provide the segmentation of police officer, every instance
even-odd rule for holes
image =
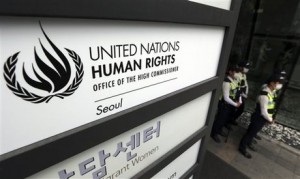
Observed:
[[[280,76],[280,79],[283,83],[277,86],[276,90],[274,91],[274,95],[275,99],[274,99],[277,104],[280,103],[280,98],[281,100],[280,96],[282,92],[281,90],[283,86],[287,83],[286,76],[286,72],[284,71],[282,71],[278,74],[275,74]],[[278,105],[276,105],[275,112],[274,116],[276,116],[278,108]]]
[[[273,114],[274,116],[275,110],[274,91],[280,87],[282,83],[282,81],[279,76],[273,76],[268,80],[267,85],[266,87],[262,89],[257,99],[257,103],[255,111],[252,115],[251,118],[251,122],[248,128],[246,133],[243,137],[240,142],[239,151],[247,158],[252,158],[251,154],[247,152],[246,148],[249,147],[251,150],[256,151],[252,143],[252,141],[254,137],[263,127],[267,122],[269,123],[273,123],[274,121]]]
[[[273,93],[274,97],[274,101],[277,103],[279,103],[279,98],[281,91],[281,90],[283,86],[287,82],[286,77],[286,72],[284,70],[280,71],[276,71],[275,69],[275,73],[272,75],[275,76],[279,77],[281,82],[283,83],[281,85],[280,83],[274,91],[273,90],[274,95]],[[266,87],[267,85],[268,84],[263,84],[261,88],[262,89]],[[276,114],[277,109],[276,107],[274,116],[276,116],[277,112]]]
[[[248,93],[249,89],[248,85],[247,78],[246,74],[248,73],[250,65],[248,62],[240,62],[238,65],[239,70],[240,70],[238,74],[238,78],[236,79],[238,83],[239,87],[239,92],[241,96],[242,102],[241,106],[239,107],[233,115],[232,120],[229,122],[232,124],[237,125],[236,119],[244,112],[245,104],[245,102],[248,97]]]
[[[273,76],[277,76],[280,80],[282,83],[277,85],[277,87],[273,92],[273,101],[276,103],[274,104],[278,104],[278,97],[281,89],[285,81],[285,77],[286,73],[285,71],[275,71],[275,72],[270,78]],[[251,141],[253,142],[251,143],[255,144],[258,142],[255,139],[259,140],[263,139],[257,134],[253,137],[256,138]],[[275,105],[274,114],[273,113],[273,117],[274,119],[277,113],[277,109],[278,105]],[[266,83],[262,85],[261,90],[262,90],[267,87],[268,84]]]
[[[223,83],[222,88],[222,95],[219,101],[218,107],[218,111],[212,128],[211,135],[211,136],[215,142],[220,143],[221,141],[218,136],[219,135],[224,136],[225,138],[226,134],[222,131],[222,128],[228,121],[237,108],[241,105],[241,99],[240,99],[236,96],[238,88],[238,83],[234,80],[237,76],[237,71],[238,71],[236,67],[230,66],[227,70],[227,75]]]

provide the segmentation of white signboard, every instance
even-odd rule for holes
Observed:
[[[200,97],[146,123],[111,139],[103,143],[85,151],[77,155],[29,177],[30,179],[51,178],[71,178],[95,178],[111,179],[118,178],[131,178],[140,171],[145,168],[179,144],[198,130],[204,126],[208,111],[211,97],[211,92]],[[195,162],[196,158],[196,153],[199,148],[199,142],[183,155],[187,157],[194,157],[194,159],[190,160],[188,166],[185,162],[184,170]],[[182,161],[181,155],[178,160]],[[176,162],[177,166],[182,165]],[[178,175],[182,175],[181,174],[178,170]]]
[[[200,146],[200,141],[199,141],[192,146],[178,157],[171,163],[154,176],[151,178],[156,179],[160,178],[163,179],[173,179],[182,177],[182,175],[190,169],[196,163]]]
[[[224,33],[224,27],[213,27],[194,25],[185,25],[162,23],[112,21],[96,20],[32,18],[15,18],[1,17],[0,22],[0,56],[1,66],[0,71],[1,75],[0,96],[0,155],[19,148],[102,118],[159,97],[215,76],[218,64]]]

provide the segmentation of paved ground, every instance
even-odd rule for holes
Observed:
[[[244,174],[230,165],[228,165],[225,161],[221,159],[213,153],[209,151],[207,151],[203,162],[203,168],[202,168],[200,173],[201,179],[251,179]]]
[[[262,130],[261,133],[272,138],[272,140],[278,142],[276,143],[280,143],[285,144],[294,148],[300,150],[300,131],[293,129],[289,127],[283,126],[283,125],[276,122],[277,123],[275,123],[271,125],[265,125]],[[238,120],[239,123],[241,127],[247,128],[250,122],[250,118],[251,114],[250,112],[244,112]]]
[[[246,158],[238,152],[238,145],[243,134],[245,133],[246,129],[241,126],[233,126],[233,131],[231,131],[227,143],[224,142],[225,138],[222,138],[222,143],[218,144],[211,139],[209,140],[208,145],[208,150],[213,153],[232,166],[250,178],[257,179],[300,179],[300,151],[281,142],[275,141],[270,137],[260,134],[263,139],[256,144],[257,152],[248,151],[252,154],[252,159],[248,159]]]

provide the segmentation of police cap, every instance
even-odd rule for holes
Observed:
[[[284,77],[283,77],[279,75],[274,75],[270,77],[267,82],[269,84],[272,82],[278,82],[282,84],[284,83]]]
[[[248,68],[249,70],[250,66],[250,63],[246,61],[242,61],[238,63],[238,66],[244,68]]]

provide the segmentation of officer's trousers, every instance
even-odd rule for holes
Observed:
[[[218,107],[218,111],[212,128],[211,135],[213,136],[217,134],[220,134],[222,130],[222,128],[231,118],[231,117],[235,111],[235,107],[223,101],[219,101]]]
[[[263,118],[260,114],[253,114],[252,117],[251,122],[248,128],[246,133],[241,140],[239,148],[243,151],[246,151],[247,145],[249,145],[251,144],[253,139],[257,134],[263,127],[266,124],[267,120]]]
[[[242,98],[242,102],[241,106],[238,107],[233,115],[233,119],[232,117],[231,122],[233,122],[237,120],[241,115],[244,111],[245,107],[245,103],[246,99],[244,98]]]

